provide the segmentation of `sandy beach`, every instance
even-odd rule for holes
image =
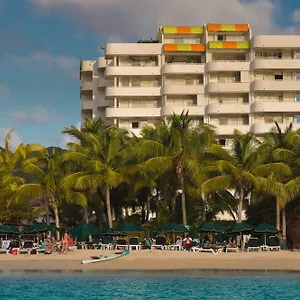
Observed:
[[[16,256],[4,254],[0,255],[0,270],[5,271],[29,270],[54,271],[89,271],[146,270],[150,271],[155,270],[165,271],[169,270],[203,270],[207,269],[214,270],[235,270],[280,271],[300,271],[300,253],[287,251],[273,252],[258,252],[248,253],[244,252],[238,253],[222,253],[215,255],[208,253],[200,253],[153,250],[133,251],[128,255],[118,259],[114,260],[86,265],[81,264],[81,261],[88,258],[93,255],[106,255],[112,252],[107,251],[93,250],[79,250],[62,255],[57,254],[47,255],[42,254],[36,255],[30,255],[24,254]]]

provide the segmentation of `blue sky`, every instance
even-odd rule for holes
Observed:
[[[78,124],[80,119],[79,80],[79,59],[95,58],[101,55],[100,47],[109,42],[134,41],[141,37],[146,38],[154,37],[156,27],[165,23],[169,25],[200,25],[207,22],[241,23],[249,21],[255,33],[288,33],[299,34],[300,18],[300,2],[291,0],[274,1],[268,0],[184,0],[38,0],[0,0],[0,15],[1,19],[0,40],[0,141],[9,129],[14,128],[12,143],[15,145],[21,142],[28,143],[40,143],[47,146],[54,145],[64,146],[67,140],[60,132],[65,127]]]

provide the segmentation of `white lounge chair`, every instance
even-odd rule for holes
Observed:
[[[280,251],[281,249],[279,239],[275,236],[270,236],[269,238],[268,249],[271,251]]]
[[[239,250],[238,246],[234,247],[226,247],[226,253],[229,252],[239,252]]]
[[[138,237],[133,237],[129,239],[129,246],[130,250],[141,250],[141,246],[140,241]]]
[[[208,252],[213,254],[217,254],[223,252],[223,248],[220,248],[215,250],[212,248],[204,248],[197,246],[195,246],[190,249],[194,252]]]
[[[166,240],[165,236],[160,235],[156,237],[156,241],[154,245],[153,243],[151,246],[151,250],[159,249],[164,250],[168,249],[168,246],[166,244]]]

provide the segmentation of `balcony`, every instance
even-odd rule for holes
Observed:
[[[250,66],[248,65],[251,64],[247,61],[210,61],[206,64],[205,68],[206,72],[212,72],[225,71],[223,70],[230,71],[249,71]]]
[[[99,78],[97,82],[98,89],[99,88],[105,88],[105,87],[113,85],[113,80],[106,80],[102,78]]]
[[[94,60],[89,60],[85,61],[81,61],[80,66],[80,71],[83,72],[89,71],[93,71],[93,67],[95,62]]]
[[[93,108],[93,100],[81,100],[81,110],[92,110]]]
[[[206,114],[249,114],[250,110],[250,105],[248,104],[238,104],[240,103],[232,104],[223,104],[215,103],[211,103],[206,106]]]
[[[290,112],[295,113],[300,113],[300,102],[275,102],[271,101],[273,102],[255,102],[251,104],[251,108],[250,109],[251,113],[274,112],[279,112],[286,113]]]
[[[93,81],[85,81],[87,82],[82,82],[81,85],[81,91],[93,90]]]
[[[246,41],[239,42],[223,41],[210,41],[209,43],[208,41],[208,46],[209,50],[235,50],[233,51],[240,50],[244,50],[246,51],[250,49],[250,42]]]
[[[140,55],[141,56],[150,56],[161,55],[162,49],[162,44],[156,43],[144,43],[146,44],[140,43],[110,43],[106,45],[106,58],[112,58],[115,56],[123,55],[130,56]]]
[[[184,111],[189,113],[189,116],[204,116],[205,106],[195,106],[197,105],[191,106],[175,106],[167,105],[162,108],[162,115],[165,116],[169,116],[174,114],[179,115]]]
[[[296,91],[300,91],[300,81],[298,80],[255,80],[250,84],[251,91]]]
[[[203,74],[204,72],[204,65],[206,64],[191,64],[185,63],[187,64],[181,63],[183,64],[177,63],[166,63],[162,68],[162,73],[165,74]]]
[[[204,85],[165,85],[163,88],[163,92],[162,90],[163,95],[191,95],[204,94]]]
[[[151,118],[156,117],[160,117],[161,115],[161,108],[119,108],[110,107],[106,108],[106,117],[109,118],[121,118],[136,117],[140,118],[141,117]]]
[[[251,126],[251,130],[254,134],[261,135],[265,133],[270,131],[271,129],[275,128],[275,124],[273,123],[268,123],[258,122],[260,123],[256,123]],[[288,126],[289,128],[290,123],[278,123],[282,131],[284,131]],[[298,130],[300,127],[300,123],[292,123],[293,127],[294,130]]]
[[[161,87],[106,87],[106,96],[107,98],[114,97],[120,97],[124,96],[125,97],[130,96],[134,97],[135,96],[161,96]]]
[[[143,67],[139,66],[120,66],[116,67],[112,66],[108,66],[105,70],[105,77],[122,76],[160,76],[161,72],[160,67],[156,66],[147,66]]]
[[[251,70],[265,70],[263,69],[270,70],[274,69],[287,70],[300,70],[300,59],[256,59],[251,62],[250,66]]]
[[[207,93],[248,93],[249,91],[249,85],[251,85],[247,82],[229,82],[225,83],[213,82],[209,82],[206,87]]]
[[[106,61],[105,57],[100,57],[99,59],[98,57],[97,66],[98,64],[98,69],[102,69],[106,68]]]
[[[232,136],[234,132],[235,128],[236,129],[240,131],[244,134],[250,131],[250,125],[243,125],[245,124],[237,125],[219,125],[211,124],[215,126],[217,131],[219,135],[226,136]]]
[[[300,49],[300,36],[298,35],[259,35],[252,38],[252,48],[259,48],[276,49],[280,49],[284,48],[285,49]]]

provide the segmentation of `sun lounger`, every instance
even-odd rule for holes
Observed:
[[[115,246],[115,250],[121,249],[119,250],[128,249],[128,245],[126,241],[127,240],[121,239],[120,239],[115,242],[117,242]]]
[[[259,251],[260,249],[259,245],[259,241],[258,238],[250,238],[248,242],[247,248],[247,252],[252,251],[252,250],[255,251]]]
[[[6,241],[2,241],[2,244],[0,249],[0,253],[8,254],[9,253],[9,249],[11,244],[11,241],[9,240],[4,240]]]
[[[20,247],[18,251],[20,254],[25,253],[30,254],[32,250],[38,250],[39,248],[37,244],[36,244],[32,241],[24,241],[24,243],[22,247],[21,248]]]
[[[223,252],[223,248],[219,248],[215,250],[212,248],[204,248],[197,246],[195,246],[190,249],[194,252],[208,252],[213,254],[217,254]]]
[[[166,245],[166,240],[165,236],[159,235],[160,236],[156,236],[156,239],[155,244],[151,245],[151,250],[159,249],[164,250],[168,248]]]
[[[269,239],[268,247],[270,251],[279,251],[281,250],[280,243],[279,239],[275,236],[270,236]]]
[[[130,250],[134,250],[133,249],[137,250],[141,250],[141,245],[138,237],[133,237],[129,239],[129,246]]]
[[[226,251],[225,249],[226,253],[229,252],[239,252],[239,250],[238,246],[234,247],[226,247]]]

